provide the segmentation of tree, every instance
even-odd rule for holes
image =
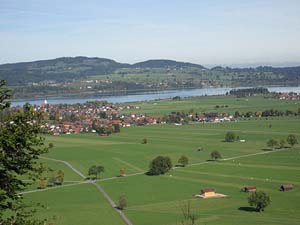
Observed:
[[[38,185],[38,189],[44,189],[46,187],[46,183],[47,179],[43,178],[41,178],[38,183],[39,187]]]
[[[154,158],[150,164],[150,167],[149,174],[154,175],[164,174],[165,173],[169,171],[172,167],[172,163],[170,158],[168,157],[161,156],[157,156],[155,159]]]
[[[147,138],[143,138],[142,140],[142,144],[147,144],[148,142]]]
[[[249,205],[255,207],[255,208],[258,212],[262,212],[271,202],[270,198],[266,193],[262,191],[257,191],[259,192],[253,192],[249,198],[248,197],[248,201]]]
[[[94,165],[90,167],[88,173],[89,176],[94,175],[96,180],[97,178],[98,180],[98,175],[100,175],[100,173],[104,172],[104,167],[102,166],[98,166]]]
[[[282,138],[279,142],[279,148],[281,149],[285,147],[286,141],[283,139]]]
[[[178,163],[183,164],[181,165],[185,167],[189,162],[189,160],[187,156],[183,155],[179,158]]]
[[[12,112],[10,111],[8,117],[0,117],[0,212],[1,224],[21,225],[28,224],[33,225],[45,223],[39,219],[34,219],[34,211],[28,204],[23,201],[23,197],[18,193],[25,189],[31,182],[25,182],[21,180],[25,178],[33,181],[38,178],[39,180],[42,173],[45,169],[41,164],[37,162],[41,154],[45,153],[49,150],[44,144],[44,139],[40,136],[41,132],[38,115],[28,103],[21,110]],[[10,103],[8,101],[10,94],[8,90],[4,86],[6,81],[0,81],[0,113],[8,112]],[[8,215],[10,216],[3,217],[3,215]]]
[[[61,185],[63,183],[64,179],[64,172],[61,170],[60,169],[57,173],[55,184]]]
[[[50,149],[54,147],[54,144],[53,143],[49,143],[48,148],[49,146],[49,150]]]
[[[295,135],[291,134],[289,134],[289,136],[287,138],[287,142],[290,146],[291,145],[292,148],[295,144],[299,143],[298,142]]]
[[[221,154],[217,151],[216,150],[212,152],[211,153],[211,157],[213,160],[217,160],[222,158]]]
[[[56,181],[56,177],[53,176],[49,178],[47,184],[48,187],[51,187],[55,185]]]
[[[121,195],[119,198],[119,209],[124,210],[127,206],[127,199],[125,195]]]
[[[120,168],[120,176],[126,176],[126,173],[125,168]]]
[[[267,146],[271,148],[272,149],[277,146],[278,146],[278,142],[276,140],[272,139],[271,139],[267,142]]]
[[[188,202],[185,202],[180,206],[182,213],[184,219],[181,221],[181,225],[196,225],[197,219],[198,221],[198,215],[197,217],[196,213],[192,212],[191,202],[190,201],[186,201]]]
[[[119,133],[120,131],[120,125],[118,124],[113,124],[114,130],[115,133]]]
[[[225,136],[225,141],[228,142],[234,142],[236,140],[236,136],[234,132],[227,132]]]

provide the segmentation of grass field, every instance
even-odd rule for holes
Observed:
[[[134,103],[134,105],[139,106],[139,109],[132,109],[122,111],[125,113],[146,113],[150,115],[155,115],[168,114],[175,111],[188,111],[192,109],[196,112],[227,112],[232,114],[236,111],[242,112],[255,111],[260,111],[272,109],[277,110],[285,110],[289,109],[297,112],[298,108],[300,108],[300,101],[288,101],[277,99],[269,98],[265,98],[261,96],[245,98],[238,98],[231,96],[204,96],[202,97],[184,98],[179,101],[173,101],[169,99],[161,100],[155,100],[146,102]],[[227,108],[223,108],[220,106],[225,106],[229,106]],[[221,108],[215,108],[217,104]]]
[[[292,148],[286,148],[281,151],[270,151],[266,149],[266,141],[272,138],[279,140],[286,138],[291,132],[300,138],[300,117],[275,117],[267,119],[253,119],[236,122],[215,124],[211,123],[178,126],[170,125],[161,125],[123,128],[120,133],[106,137],[100,137],[96,135],[81,134],[65,136],[47,136],[46,141],[54,143],[54,148],[45,157],[68,161],[67,162],[86,175],[90,165],[104,165],[105,171],[98,182],[114,201],[118,202],[119,196],[125,195],[128,201],[128,207],[124,212],[135,225],[178,225],[182,219],[181,206],[187,201],[191,201],[192,209],[199,217],[198,224],[214,225],[221,224],[299,225],[300,219],[300,149],[299,144]],[[39,216],[57,216],[53,223],[58,225],[107,224],[124,224],[121,219],[104,198],[92,184],[81,184],[74,186],[68,186],[53,190],[48,190],[24,195],[27,200],[45,203],[50,208],[40,211]],[[147,171],[150,161],[158,155],[170,156],[174,165],[183,153],[190,158],[190,166],[173,170],[165,175],[159,176],[146,176],[142,172]],[[253,185],[270,195],[272,202],[264,213],[252,212],[247,202],[247,193],[240,192],[241,187]],[[212,187],[229,197],[220,199],[193,199],[192,194],[198,194],[204,187]],[[63,164],[45,159],[42,160],[57,170],[62,169],[65,173],[66,184],[70,181],[82,181],[83,179]],[[227,131],[234,131],[241,139],[245,139],[244,143],[240,142],[228,143],[222,141]],[[212,150],[218,150],[224,159],[235,157],[230,160],[224,160],[215,163],[207,161]],[[275,99],[273,105],[275,109],[299,108],[294,102],[280,104]],[[279,186],[285,183],[291,183],[295,186],[293,191],[285,193],[279,191]],[[117,178],[120,168],[125,168],[127,175],[139,173],[139,175]],[[266,108],[265,99],[257,99],[256,108]],[[161,112],[166,112],[172,108],[173,101],[168,101],[165,107],[161,107]],[[210,105],[219,104],[213,96]],[[148,140],[148,144],[140,144],[145,136]],[[197,151],[198,147],[203,147],[204,151]],[[228,98],[228,106],[230,101],[235,100]],[[110,180],[105,178],[115,177]],[[240,108],[247,109],[241,105]],[[151,109],[149,104],[149,113]]]

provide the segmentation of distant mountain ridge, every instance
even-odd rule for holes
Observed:
[[[40,82],[46,80],[63,81],[68,80],[85,78],[89,76],[98,75],[108,75],[119,69],[134,68],[132,69],[139,68],[143,69],[150,68],[193,68],[202,71],[210,71],[239,72],[271,72],[288,76],[300,76],[300,66],[296,67],[283,67],[279,68],[269,67],[243,68],[215,67],[209,70],[201,65],[187,62],[182,62],[164,59],[153,59],[133,64],[123,63],[117,62],[111,59],[94,57],[76,56],[78,57],[64,57],[53,59],[28,62],[12,63],[0,65],[0,79],[4,79],[7,80],[9,85],[17,86],[32,82]]]
[[[94,75],[106,75],[114,72],[115,70],[123,68],[161,68],[174,67],[178,68],[183,67],[189,67],[204,68],[203,66],[196,64],[181,62],[170,60],[150,60],[134,64],[120,63],[110,59],[105,58],[89,57],[79,56],[77,57],[63,57],[54,59],[29,62],[12,63],[0,65],[0,78],[7,80],[10,85],[22,85],[29,82],[39,82],[45,80],[49,80],[62,81],[68,79],[76,79],[83,78]]]

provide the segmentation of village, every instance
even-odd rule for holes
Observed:
[[[216,123],[238,121],[233,116],[225,113],[195,113],[173,112],[171,114],[160,117],[152,116],[142,113],[123,113],[122,110],[128,110],[133,109],[137,110],[141,107],[128,104],[115,104],[104,101],[98,101],[74,104],[48,104],[47,99],[39,106],[35,105],[33,107],[35,111],[40,112],[43,122],[42,129],[44,134],[55,135],[77,133],[97,133],[102,136],[107,136],[113,133],[120,132],[120,127],[141,126],[147,125],[168,124],[182,125],[191,122],[199,122],[204,123],[209,122]],[[14,107],[14,111],[20,109],[19,107]]]

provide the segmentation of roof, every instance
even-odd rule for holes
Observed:
[[[204,188],[200,191],[203,192],[205,193],[206,192],[215,192],[215,189],[213,188]]]
[[[281,188],[286,189],[292,189],[293,187],[293,185],[291,184],[285,184],[281,185]]]
[[[245,186],[244,188],[248,190],[251,190],[256,189],[256,186]]]

